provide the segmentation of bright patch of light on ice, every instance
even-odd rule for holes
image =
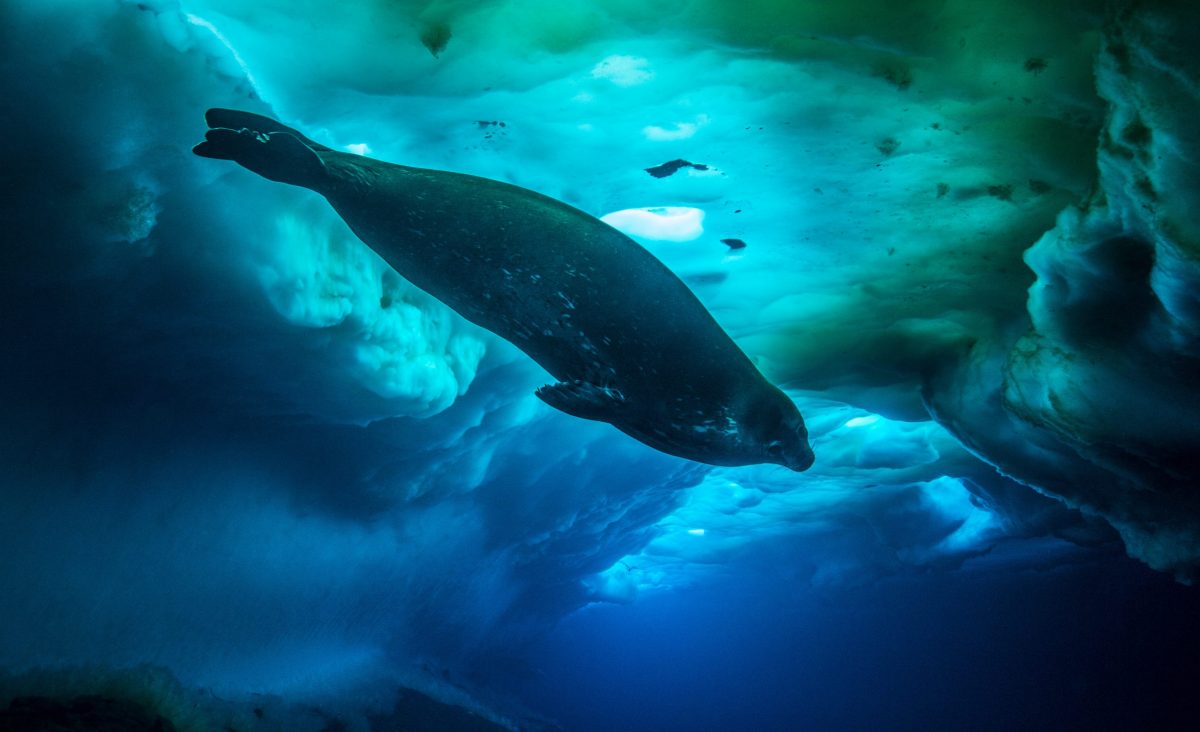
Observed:
[[[866,415],[868,416],[857,417],[847,420],[844,425],[846,427],[855,428],[868,426],[876,423],[882,418],[878,415]]]
[[[627,234],[647,239],[670,241],[689,241],[697,238],[703,234],[703,224],[704,212],[700,209],[688,207],[652,207],[648,208],[625,209],[607,214],[600,219]]]
[[[189,23],[203,28],[211,32],[229,52],[251,86],[259,96],[263,96],[258,84],[241,56],[224,35],[209,21],[193,14],[188,13],[185,17]]]
[[[960,522],[958,528],[944,538],[936,548],[946,552],[960,551],[985,544],[996,535],[1003,532],[1003,527],[999,518],[969,492],[959,479],[948,477],[941,477],[926,484],[923,489],[923,497],[929,507],[946,517]]]
[[[372,151],[368,144],[364,143],[353,143],[345,146],[344,149],[351,153],[364,156],[370,154]]]
[[[688,528],[687,533],[694,536],[705,536],[705,529],[701,528],[694,528],[689,530]]]
[[[641,84],[653,78],[654,74],[648,67],[649,63],[647,59],[625,55],[613,55],[607,57],[598,63],[592,70],[591,75],[595,78],[606,79],[619,86],[627,87]]]
[[[695,122],[677,122],[671,129],[655,125],[644,127],[642,131],[644,136],[650,141],[671,141],[692,138],[696,133],[708,120],[707,115],[700,115]]]

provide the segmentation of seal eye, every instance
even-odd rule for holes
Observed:
[[[767,449],[767,454],[774,458],[782,457],[784,450],[784,444],[780,441],[776,440],[768,444]]]

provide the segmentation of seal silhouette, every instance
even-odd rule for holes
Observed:
[[[802,472],[814,462],[802,416],[789,398],[763,376],[680,279],[636,242],[599,220],[555,199],[507,183],[463,174],[403,166],[331,149],[268,117],[234,110],[212,109],[205,114],[209,130],[193,151],[201,157],[231,160],[270,180],[308,188],[324,196],[356,235],[404,277],[469,320],[512,342],[558,380],[535,392],[547,404],[576,417],[606,422],[655,449],[694,461],[723,466],[774,463]]]

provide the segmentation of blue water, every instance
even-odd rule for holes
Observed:
[[[593,607],[569,619],[535,651],[544,672],[532,685],[533,702],[579,730],[878,729],[1183,729],[1197,708],[1190,690],[1200,638],[1188,617],[1197,610],[1195,593],[1150,576],[1127,561],[1095,557],[1065,566],[1019,572],[987,570],[959,573],[933,581],[926,577],[895,578],[872,586],[821,591],[791,587],[772,578],[742,578],[646,600],[633,607]]]

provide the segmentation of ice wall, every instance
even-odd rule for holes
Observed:
[[[1198,112],[1195,10],[1153,6],[1115,11],[1108,19],[1096,68],[1097,88],[1108,107],[1098,150],[1098,185],[1089,197],[1059,214],[1057,224],[1023,255],[1037,277],[1028,294],[1030,328],[1013,342],[975,349],[964,372],[936,381],[929,397],[938,416],[979,453],[1019,480],[1104,517],[1120,531],[1131,554],[1156,567],[1190,579],[1197,567],[1197,443],[1198,375],[1196,229],[1198,139],[1194,123]]]

